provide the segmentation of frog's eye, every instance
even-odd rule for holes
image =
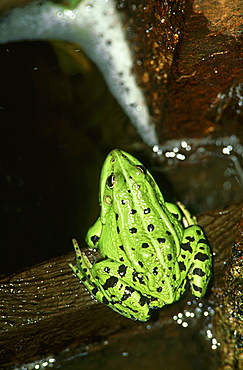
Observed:
[[[147,172],[145,167],[141,165],[136,165],[136,167],[142,174],[146,174],[146,172]]]
[[[111,189],[114,187],[115,183],[115,178],[114,174],[111,174],[107,179],[106,184],[107,182],[107,186]]]

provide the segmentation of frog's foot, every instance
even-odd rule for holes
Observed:
[[[180,209],[183,216],[182,218],[182,222],[185,228],[186,228],[192,225],[197,225],[197,219],[196,217],[191,215],[189,211],[187,209],[182,202],[178,201],[177,204],[179,208]]]
[[[75,251],[76,257],[76,263],[75,267],[74,265],[70,263],[69,265],[73,271],[77,276],[84,284],[90,293],[92,294],[93,290],[95,289],[95,285],[90,282],[88,278],[89,277],[91,273],[92,265],[89,260],[84,253],[80,251],[79,245],[75,239],[72,239]]]

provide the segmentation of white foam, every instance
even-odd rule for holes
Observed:
[[[78,43],[91,59],[97,64],[103,75],[111,91],[125,111],[145,142],[151,146],[158,144],[157,137],[154,126],[149,115],[148,108],[142,91],[137,84],[136,77],[132,72],[133,62],[133,57],[126,38],[125,33],[116,4],[115,0],[84,0],[73,10],[66,10],[59,5],[48,2],[35,1],[26,6],[19,8],[15,8],[4,15],[0,19],[0,43],[5,43],[13,41],[28,40],[43,40],[60,39]]]

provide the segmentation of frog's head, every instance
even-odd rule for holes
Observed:
[[[101,207],[101,217],[103,218],[112,207],[113,205],[113,210],[119,202],[128,201],[132,198],[140,197],[141,199],[142,193],[153,196],[156,196],[157,200],[160,204],[164,203],[163,197],[155,181],[149,171],[145,168],[141,162],[140,162],[130,154],[118,149],[115,149],[109,153],[103,165],[100,180],[100,192],[99,196]]]

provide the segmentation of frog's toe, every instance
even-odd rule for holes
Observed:
[[[114,304],[110,303],[109,306],[110,307],[117,312],[128,318],[135,320],[138,320],[144,322],[148,321],[150,318],[150,314],[148,305],[141,310],[141,306],[137,307],[125,306],[122,304],[116,303]]]

